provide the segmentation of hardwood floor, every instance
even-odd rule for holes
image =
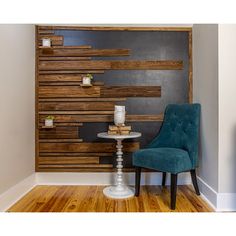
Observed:
[[[8,210],[8,212],[172,212],[169,207],[170,203],[170,196],[169,187],[151,186],[141,186],[140,197],[135,197],[123,200],[115,200],[106,198],[102,193],[104,186],[37,186],[28,193]],[[202,199],[194,193],[192,186],[188,186],[178,186],[177,195],[176,210],[173,212],[209,212],[213,211]]]

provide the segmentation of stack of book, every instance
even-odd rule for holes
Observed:
[[[131,130],[131,126],[127,126],[123,125],[124,126],[109,125],[109,127],[108,134],[111,135],[126,135],[130,134]]]

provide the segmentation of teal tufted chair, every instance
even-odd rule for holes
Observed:
[[[147,147],[134,152],[133,157],[133,164],[136,168],[135,196],[139,196],[140,184],[141,168],[147,168],[163,172],[162,186],[165,186],[166,173],[171,173],[171,209],[175,209],[176,202],[177,178],[178,173],[190,171],[193,184],[197,195],[200,195],[197,183],[196,174],[195,170],[198,164],[198,151],[199,131],[200,109],[200,104],[183,104],[181,105],[171,104],[166,107],[163,123],[159,133]]]

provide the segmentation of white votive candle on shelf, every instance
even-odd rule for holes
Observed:
[[[47,38],[43,38],[42,41],[42,46],[47,47],[51,47],[51,39]]]

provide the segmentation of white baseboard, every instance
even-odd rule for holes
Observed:
[[[199,189],[204,200],[207,201],[210,206],[215,210],[217,209],[217,192],[202,179],[199,176],[197,177],[198,181]]]
[[[236,211],[236,193],[218,193],[217,198],[217,211]]]
[[[109,185],[114,184],[115,173],[99,173],[94,173],[36,173],[36,181],[38,185]],[[142,173],[141,180],[141,185],[161,185],[162,174],[155,172],[146,172]],[[178,182],[179,185],[187,184],[191,184],[191,181],[189,173],[183,173],[179,175]],[[124,173],[124,178],[126,182],[130,185],[134,185],[135,181],[135,173]],[[169,185],[170,183],[170,175],[167,175],[166,184]]]
[[[7,209],[15,203],[21,198],[35,186],[36,186],[36,183],[35,174],[33,174],[31,175],[15,185],[0,195],[0,212],[6,211]]]
[[[236,211],[236,193],[219,193],[217,192],[212,188],[203,180],[199,177],[198,178],[198,182],[201,194],[203,198],[214,210],[218,212],[227,211]]]

